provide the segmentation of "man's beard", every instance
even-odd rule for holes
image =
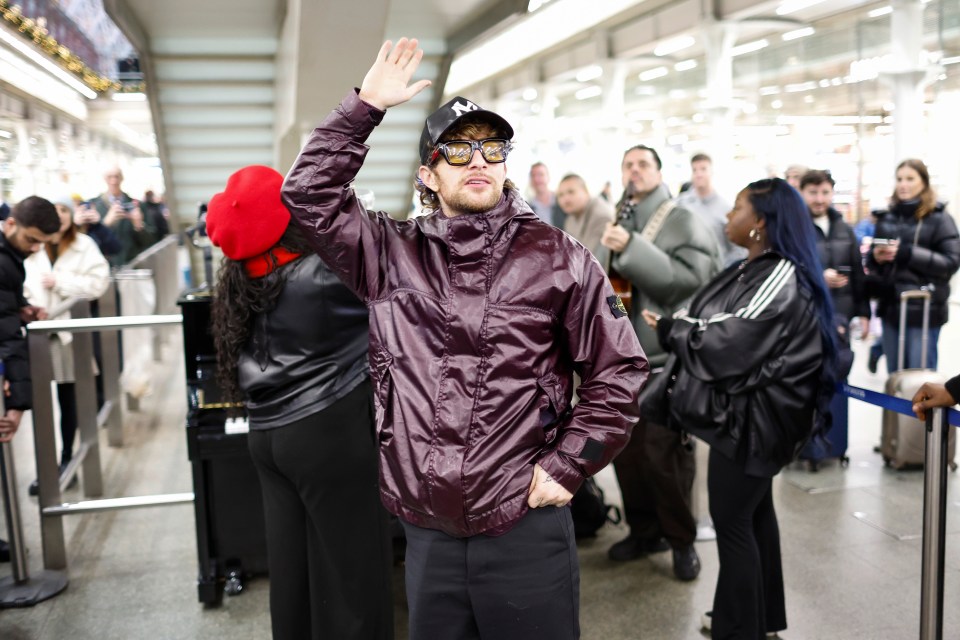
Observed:
[[[447,208],[463,214],[475,214],[484,213],[495,207],[499,201],[502,195],[502,190],[488,194],[484,194],[482,198],[478,197],[470,197],[470,194],[460,191],[454,192],[449,199],[444,199]]]

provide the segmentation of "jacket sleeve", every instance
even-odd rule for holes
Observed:
[[[853,229],[847,226],[850,243],[849,263],[851,268],[849,283],[854,304],[853,309],[854,316],[871,318],[869,299],[866,290],[866,279],[860,247]]]
[[[629,244],[614,260],[616,270],[664,308],[673,308],[691,297],[716,271],[716,250],[714,240],[696,232],[688,223],[684,234],[688,240],[667,252],[641,236],[639,232],[632,232]],[[673,216],[680,212],[675,211],[666,224],[678,224],[682,219]],[[689,223],[691,214],[682,209]],[[712,248],[709,242],[714,243]]]
[[[960,403],[960,375],[959,375],[952,378],[945,383],[945,386],[947,390],[956,403]]]
[[[639,416],[638,396],[649,375],[649,366],[628,317],[616,309],[614,295],[599,264],[588,255],[584,254],[581,278],[562,321],[562,334],[582,381],[578,390],[579,402],[559,429],[554,448],[544,454],[538,462],[544,470],[569,491],[575,492],[584,478],[595,474],[608,464],[624,447]]]
[[[363,300],[379,291],[380,265],[387,221],[385,214],[367,212],[349,186],[361,167],[369,148],[364,142],[386,113],[363,103],[354,89],[314,131],[285,179],[282,192],[282,199],[314,248],[337,276]]]
[[[780,379],[784,359],[775,356],[785,343],[785,335],[791,325],[790,318],[803,311],[799,302],[794,265],[783,259],[745,303],[733,313],[722,313],[709,318],[680,317],[674,320],[669,336],[670,349],[675,352],[686,370],[697,379],[720,383],[736,381],[738,387],[752,388],[764,386]]]
[[[101,253],[105,256],[117,255],[122,249],[119,239],[112,229],[99,222],[88,226],[87,233],[96,243]]]
[[[55,290],[61,298],[80,297],[92,299],[99,298],[107,289],[109,282],[109,266],[106,260],[94,244],[90,242],[84,246],[75,270],[55,272],[56,278]]]
[[[944,211],[930,247],[902,244],[896,258],[897,264],[904,264],[912,270],[930,277],[949,279],[960,267],[960,240],[955,222],[948,213]]]

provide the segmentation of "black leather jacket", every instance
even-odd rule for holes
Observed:
[[[810,294],[799,285],[793,263],[775,253],[767,253],[743,266],[731,266],[709,283],[694,297],[686,317],[675,319],[657,328],[667,348],[677,354],[680,365],[672,391],[671,414],[673,420],[732,460],[743,464],[747,475],[771,477],[792,460],[814,430],[815,408],[818,404],[823,350],[816,310]]]
[[[5,408],[26,410],[31,408],[32,398],[32,390],[28,356],[27,342],[22,329],[20,310],[28,304],[23,294],[24,270],[24,256],[9,243],[4,235],[0,231],[0,356],[5,368],[5,378],[10,384],[10,396],[5,398]]]
[[[899,295],[904,291],[925,287],[932,290],[930,327],[939,327],[948,321],[949,280],[960,267],[960,240],[956,223],[941,203],[920,222],[916,217],[917,204],[901,203],[882,213],[877,223],[874,237],[878,239],[899,239],[900,243],[895,261],[881,265],[875,261],[871,252],[866,260],[869,272],[868,289],[871,296],[878,298],[877,314],[887,322],[894,325],[899,325]],[[908,304],[907,326],[922,326],[922,301],[916,300]]]
[[[284,267],[288,271],[286,284],[272,312],[255,315],[249,340],[241,352],[238,363],[238,383],[246,397],[246,406],[252,430],[280,427],[324,409],[349,393],[368,376],[368,309],[329,269],[316,254],[310,254]]]
[[[854,317],[870,317],[869,299],[866,294],[865,285],[865,274],[859,244],[852,228],[844,222],[841,214],[830,206],[827,213],[830,221],[829,234],[825,235],[820,227],[815,225],[815,235],[819,258],[824,269],[834,269],[848,276],[849,282],[845,287],[830,289],[836,313],[848,320]]]

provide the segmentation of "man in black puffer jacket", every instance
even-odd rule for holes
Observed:
[[[24,269],[23,262],[27,256],[39,250],[60,228],[59,216],[53,203],[32,195],[14,206],[9,217],[2,222],[3,232],[0,236],[0,359],[3,363],[3,378],[5,382],[4,414],[0,418],[0,442],[10,442],[19,427],[22,414],[31,408],[32,391],[27,346],[22,324],[45,317],[44,310],[29,305],[23,294]],[[9,551],[5,542],[0,541],[0,561],[9,561]]]

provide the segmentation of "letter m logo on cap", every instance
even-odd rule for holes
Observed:
[[[465,104],[458,101],[453,103],[450,108],[455,112],[457,118],[469,112],[480,109],[477,105],[468,100],[464,100]]]

